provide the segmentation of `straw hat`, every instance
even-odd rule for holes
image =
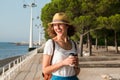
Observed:
[[[52,24],[61,23],[70,25],[69,20],[67,16],[64,12],[59,12],[61,13],[56,13],[53,17],[53,19],[51,23],[48,23],[48,26],[51,26]]]

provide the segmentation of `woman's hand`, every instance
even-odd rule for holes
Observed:
[[[71,56],[68,57],[62,61],[63,65],[65,66],[75,64],[76,66],[77,62],[77,58],[74,56],[69,57]]]

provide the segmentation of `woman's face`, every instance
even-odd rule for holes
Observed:
[[[68,27],[66,24],[60,23],[55,23],[57,24],[53,24],[54,30],[58,36],[67,35],[67,31]]]

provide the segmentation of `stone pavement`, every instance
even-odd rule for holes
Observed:
[[[102,79],[109,75],[110,76],[114,79],[111,80],[120,80],[120,67],[116,67],[118,68],[114,67],[110,68],[104,67],[105,68],[100,67],[96,67],[88,68],[90,67],[84,68],[86,67],[81,67],[81,71],[79,75],[78,76],[80,80],[105,80],[105,79]],[[43,80],[41,73],[42,73],[41,66],[42,54],[40,53],[36,55],[35,56],[30,62],[29,62],[25,65],[23,67],[21,71],[19,71],[17,75],[13,77],[14,78],[10,80]],[[120,62],[120,60],[118,60],[113,63],[115,63]],[[79,63],[81,63],[81,66],[84,62],[83,61]],[[106,80],[110,80],[111,79],[107,79]],[[98,63],[97,60],[96,63]],[[105,61],[104,63],[106,63]]]
[[[80,80],[120,80],[120,68],[81,68],[81,71],[78,77],[79,77]],[[113,79],[105,79],[103,78],[107,78],[107,76],[109,76]]]
[[[80,61],[79,64],[81,68],[81,71],[78,77],[79,77],[80,80],[120,80],[120,54],[110,54],[108,53],[105,55],[106,54],[102,55],[93,56],[85,57],[80,57]]]

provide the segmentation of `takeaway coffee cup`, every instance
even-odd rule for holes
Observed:
[[[69,56],[71,58],[77,56],[75,53],[70,53]],[[74,67],[76,65],[74,64],[69,64],[69,66]]]

